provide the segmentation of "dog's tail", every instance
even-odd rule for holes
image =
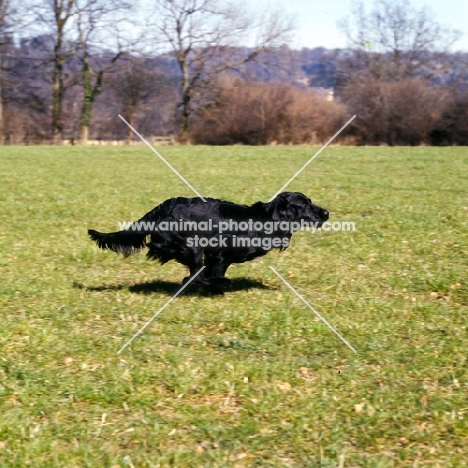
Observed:
[[[146,246],[146,241],[147,233],[143,232],[135,232],[126,230],[110,233],[102,233],[89,229],[88,233],[92,240],[95,241],[99,248],[106,250],[110,250],[116,253],[122,253],[126,257],[139,252],[141,250]]]

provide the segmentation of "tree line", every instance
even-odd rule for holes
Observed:
[[[0,140],[5,144],[63,143],[86,144],[89,140],[120,140],[131,142],[134,134],[116,117],[120,113],[144,135],[175,135],[179,141],[208,144],[321,144],[355,113],[357,117],[341,139],[343,144],[434,145],[468,144],[468,87],[467,54],[452,52],[460,33],[439,25],[428,11],[414,9],[404,0],[378,0],[370,12],[358,3],[339,26],[348,39],[349,48],[337,50],[290,50],[287,45],[294,31],[294,19],[275,9],[257,16],[243,3],[214,0],[154,0],[142,4],[120,0],[26,0],[20,7],[12,0],[0,0]]]

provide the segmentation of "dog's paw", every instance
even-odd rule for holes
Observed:
[[[227,278],[222,278],[210,277],[206,278],[202,277],[197,277],[189,284],[198,287],[202,287],[206,291],[213,294],[223,295],[224,293],[223,288],[227,287],[232,281]],[[183,278],[182,284],[185,285],[191,278],[190,276]]]
[[[216,284],[222,286],[228,286],[231,284],[231,280],[225,277],[208,277],[203,279],[205,280],[211,284]]]

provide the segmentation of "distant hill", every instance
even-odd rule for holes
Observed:
[[[250,81],[262,81],[268,83],[281,83],[307,87],[333,88],[337,85],[339,72],[339,65],[342,60],[350,55],[351,51],[346,49],[304,48],[297,50],[291,49],[285,45],[277,48],[267,50],[256,61],[240,66],[236,69],[225,73],[225,76],[237,76]],[[34,37],[22,40],[19,47],[10,47],[6,55],[13,60],[14,65],[25,68],[26,62],[32,61],[41,62],[45,66],[52,58],[54,44],[52,38],[46,35]],[[441,84],[458,79],[467,79],[466,73],[467,53],[458,53],[432,64],[431,71],[439,70],[432,78],[434,84]],[[180,72],[175,55],[171,53],[152,56],[146,55],[145,60],[146,66],[158,73],[176,79]],[[102,50],[95,46],[92,51],[97,60],[104,60],[106,55],[113,56],[111,52]],[[76,71],[78,61],[72,56],[66,65],[71,72]],[[249,52],[249,48],[231,48],[230,53],[237,50],[240,56]],[[129,52],[125,57],[132,58]],[[38,73],[37,78],[42,80]]]

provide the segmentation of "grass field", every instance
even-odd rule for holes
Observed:
[[[289,249],[227,270],[234,286],[223,296],[211,296],[195,290],[181,295],[119,356],[116,351],[176,292],[187,270],[174,262],[162,267],[141,255],[124,259],[112,253],[100,251],[86,236],[88,227],[106,232],[117,230],[117,221],[132,221],[167,198],[193,195],[188,188],[146,147],[110,148],[1,147],[0,152],[0,232],[1,264],[0,302],[2,322],[0,337],[0,467],[327,467],[468,467],[467,267],[468,249],[468,148],[328,148],[287,189],[306,193],[314,202],[330,210],[332,221],[355,221],[356,232],[296,233]],[[162,154],[204,195],[245,203],[268,199],[314,154],[315,148],[299,147],[165,147]],[[355,355],[267,268],[275,267],[358,351]]]

